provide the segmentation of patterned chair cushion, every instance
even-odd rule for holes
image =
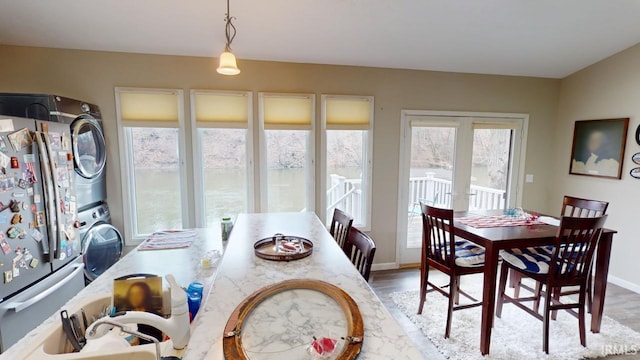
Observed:
[[[482,247],[468,241],[464,241],[456,240],[455,246],[456,256],[455,260],[455,264],[462,267],[476,267],[484,265],[485,257],[485,249]]]
[[[542,246],[538,247],[516,248],[502,251],[500,255],[502,256],[503,260],[518,268],[531,273],[540,274],[547,274],[549,271],[549,266],[554,248],[553,246]]]

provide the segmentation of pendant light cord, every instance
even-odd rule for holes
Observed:
[[[231,50],[231,44],[234,39],[236,35],[236,28],[232,23],[232,19],[236,19],[235,18],[230,16],[230,0],[227,0],[227,11],[225,20],[226,24],[225,31],[226,38],[226,42],[225,51],[230,52]]]

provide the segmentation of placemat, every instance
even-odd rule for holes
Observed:
[[[517,218],[507,215],[496,215],[492,216],[479,216],[456,218],[455,221],[471,227],[478,228],[503,227],[520,226],[539,225],[544,223],[536,219],[525,219]]]

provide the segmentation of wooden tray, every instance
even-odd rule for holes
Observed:
[[[242,301],[236,308],[228,320],[223,335],[223,352],[226,360],[247,360],[248,358],[243,348],[241,335],[243,323],[253,310],[269,297],[287,291],[298,289],[304,289],[317,291],[323,293],[336,301],[344,312],[347,322],[347,334],[344,348],[334,359],[339,360],[353,360],[357,358],[362,348],[364,337],[364,323],[357,303],[342,289],[332,284],[318,280],[292,279],[267,286],[255,292]]]
[[[312,254],[313,248],[313,243],[309,240],[301,237],[293,236],[289,236],[281,234],[275,234],[274,236],[257,241],[254,245],[255,255],[266,260],[279,261],[289,261],[302,259]],[[297,242],[301,248],[301,250],[297,252],[278,251],[276,243],[283,240]]]

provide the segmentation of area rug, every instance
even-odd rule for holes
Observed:
[[[578,330],[578,320],[565,311],[559,311],[557,320],[550,323],[550,354],[546,355],[542,350],[542,322],[511,304],[505,304],[501,319],[495,318],[492,334],[490,355],[483,357],[479,351],[481,307],[456,311],[453,315],[451,335],[449,339],[444,339],[446,319],[447,299],[437,292],[428,292],[422,316],[417,314],[420,293],[416,290],[394,293],[390,295],[395,304],[422,332],[437,348],[444,356],[452,360],[491,359],[523,359],[568,360],[595,358],[611,355],[633,355],[624,357],[630,360],[640,356],[640,334],[604,315],[600,334],[594,334],[587,330],[587,348],[580,346]],[[471,275],[462,278],[462,289],[481,300],[482,276]],[[441,279],[434,279],[436,284],[448,283],[446,276]],[[587,325],[591,316],[587,315]],[[460,303],[464,303],[462,295]]]

